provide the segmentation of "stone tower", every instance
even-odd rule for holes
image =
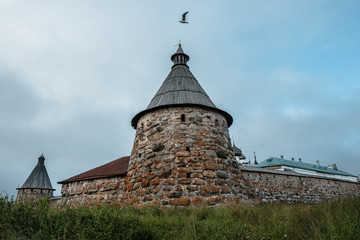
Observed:
[[[206,204],[215,205],[228,202],[240,201],[239,190],[239,169],[233,153],[228,129],[233,120],[230,114],[217,108],[190,71],[188,66],[189,56],[185,54],[179,44],[177,51],[171,58],[174,63],[169,74],[146,109],[137,114],[132,120],[132,125],[136,130],[136,134],[133,149],[131,155],[123,197],[123,201],[128,204],[150,205],[154,204],[163,206],[172,205],[191,205]]]
[[[27,200],[35,200],[44,197],[52,197],[55,189],[53,189],[46,169],[44,164],[45,158],[42,154],[38,159],[38,163],[37,164],[21,188],[17,188],[18,192],[17,196],[16,201],[19,202]]]

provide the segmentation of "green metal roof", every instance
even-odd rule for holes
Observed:
[[[254,167],[264,168],[265,167],[282,166],[286,166],[290,167],[303,169],[320,172],[331,174],[334,174],[346,176],[356,177],[358,177],[354,175],[338,169],[333,169],[329,168],[326,166],[319,166],[316,164],[305,163],[297,161],[288,160],[274,157],[271,157],[261,162],[257,165],[254,165]]]

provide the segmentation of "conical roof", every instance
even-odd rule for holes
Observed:
[[[233,122],[231,115],[224,111],[217,108],[206,93],[189,69],[187,63],[190,59],[188,55],[185,54],[180,44],[177,51],[170,59],[174,62],[171,71],[145,110],[137,114],[132,120],[132,126],[135,128],[140,117],[150,111],[160,108],[173,106],[194,105],[212,109],[224,115],[227,120],[229,127]]]
[[[25,182],[20,189],[50,189],[54,190],[52,187],[47,171],[44,164],[45,158],[42,154],[38,159],[38,163],[37,164]]]
[[[238,157],[242,160],[247,158],[243,155],[243,154],[241,149],[236,146],[234,142],[232,148],[232,149],[234,153],[235,156],[240,156]]]

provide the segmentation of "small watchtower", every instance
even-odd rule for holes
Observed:
[[[29,200],[35,200],[39,199],[43,197],[52,197],[55,190],[52,186],[46,169],[44,164],[45,158],[42,154],[38,159],[38,163],[37,164],[21,188],[17,188],[18,192],[16,200],[18,202]]]

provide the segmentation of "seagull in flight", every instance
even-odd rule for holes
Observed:
[[[187,15],[189,11],[185,12],[182,16],[182,18],[179,22],[183,24],[188,24],[188,22],[186,20],[186,15]]]

